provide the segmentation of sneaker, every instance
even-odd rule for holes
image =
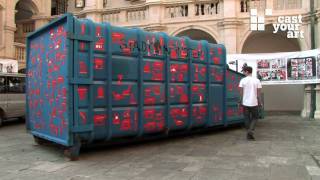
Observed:
[[[247,140],[255,140],[254,136],[251,134],[247,134]]]

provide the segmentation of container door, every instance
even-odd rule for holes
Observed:
[[[67,146],[69,146],[73,144],[72,138],[70,138],[70,127],[73,123],[72,116],[69,116],[69,109],[71,109],[73,100],[70,96],[72,90],[69,83],[69,63],[71,59],[69,50],[72,46],[72,41],[67,38],[67,34],[72,34],[73,18],[71,15],[63,15],[60,19],[56,20],[30,35],[27,40],[27,68],[28,72],[27,91],[27,125],[33,135],[61,144]]]

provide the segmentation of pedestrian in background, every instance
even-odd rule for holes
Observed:
[[[242,105],[244,108],[245,122],[245,126],[247,130],[247,139],[250,140],[255,140],[254,136],[254,132],[255,128],[258,118],[258,107],[262,105],[260,100],[261,88],[262,88],[260,80],[254,77],[252,77],[252,67],[248,66],[247,66],[243,68],[243,71],[246,77],[240,80],[239,87],[241,88],[240,95],[239,105]]]

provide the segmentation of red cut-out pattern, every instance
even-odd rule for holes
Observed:
[[[144,110],[143,114],[144,116],[144,120],[146,121],[144,125],[144,130],[148,132],[156,132],[160,131],[164,129],[164,115],[163,111],[159,111],[152,109],[148,110]]]
[[[213,121],[216,122],[220,122],[222,119],[222,112],[219,106],[217,105],[213,105]]]
[[[113,115],[113,119],[112,123],[115,125],[119,125],[121,121],[120,122],[120,117],[118,113],[114,113]]]
[[[97,92],[97,98],[99,99],[103,99],[105,97],[104,88],[105,87],[98,87]]]
[[[184,81],[185,76],[187,76],[188,69],[188,65],[186,64],[171,64],[170,66],[171,80],[174,81],[180,81],[178,82]]]
[[[123,33],[113,32],[112,35],[112,42],[118,44],[123,44],[124,43],[124,39],[125,35]]]
[[[206,118],[207,112],[207,107],[203,106],[199,106],[201,107],[193,107],[192,112],[192,114],[196,123],[200,123],[199,124],[204,122]]]
[[[104,68],[104,59],[99,58],[95,58],[94,61],[94,68],[97,70],[103,70]]]
[[[96,26],[96,35],[95,33],[96,37],[101,37],[101,26]]]
[[[95,44],[95,50],[100,50],[100,51],[104,50],[105,42],[104,38],[100,38]]]
[[[88,69],[86,63],[84,61],[80,61],[79,64],[80,68],[78,69],[80,69],[79,73],[82,74],[88,74]]]
[[[87,90],[89,90],[85,87],[78,87],[78,91],[79,99],[82,101],[86,99],[87,95]]]
[[[82,124],[86,124],[87,122],[87,116],[85,112],[79,112]]]
[[[81,24],[81,34],[84,35],[86,30],[86,25],[85,24]]]
[[[104,126],[106,122],[106,115],[100,114],[95,114],[93,120],[94,118],[94,125],[97,126]]]
[[[85,48],[86,44],[84,42],[80,42],[79,44],[80,48],[81,51],[85,50]]]
[[[173,120],[176,126],[183,126],[184,124],[184,122],[188,116],[188,112],[186,108],[171,108],[170,111],[170,116]]]
[[[130,111],[125,111],[123,114],[123,118],[120,128],[120,130],[125,131],[127,131],[131,129],[131,118]]]

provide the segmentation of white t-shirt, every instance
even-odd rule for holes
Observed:
[[[258,88],[262,88],[260,80],[251,76],[248,76],[240,80],[239,87],[243,88],[243,98],[242,103],[244,106],[248,106],[252,107],[254,106],[258,106],[257,94],[257,90]]]

